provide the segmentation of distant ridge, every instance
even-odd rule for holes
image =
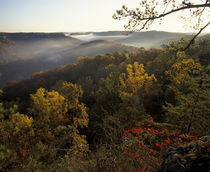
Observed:
[[[123,52],[125,51],[134,52],[138,51],[138,48],[131,46],[121,44],[121,43],[103,40],[99,40],[87,42],[84,42],[78,39],[66,36],[62,33],[13,33],[15,34],[7,33],[0,33],[1,38],[2,42],[6,42],[11,39],[14,45],[10,43],[8,44],[2,43],[2,46],[0,43],[0,73],[3,74],[0,81],[0,88],[9,80],[18,80],[31,77],[32,73],[47,70],[53,69],[61,65],[65,65],[70,64],[76,62],[77,58],[81,56],[93,56],[110,53],[117,52]]]
[[[4,40],[6,39],[14,41],[26,41],[46,39],[72,39],[76,40],[76,38],[68,37],[65,36],[64,33],[6,33],[0,32],[0,40]]]
[[[61,65],[65,65],[70,64],[76,62],[77,58],[83,56],[83,57],[96,56],[102,54],[127,51],[130,52],[135,52],[139,51],[142,46],[147,49],[154,48],[159,48],[163,43],[167,43],[173,40],[180,39],[180,37],[189,38],[192,36],[190,34],[182,33],[174,33],[159,31],[136,32],[122,31],[109,31],[105,32],[85,32],[91,35],[96,35],[97,39],[89,41],[83,41],[79,39],[68,35],[67,33],[0,33],[0,73],[3,74],[0,81],[0,88],[9,80],[19,80],[25,78],[29,78],[32,73],[55,68]],[[79,33],[74,33],[79,35]],[[199,40],[202,36],[198,38]]]
[[[102,44],[100,43],[106,44],[110,44],[114,45],[112,44],[123,46],[127,46],[123,44],[118,42],[105,40],[92,40],[94,41],[90,41],[82,43],[80,46],[88,45],[95,44]]]
[[[191,35],[187,33],[170,32],[160,31],[145,31],[141,32],[127,31],[108,31],[106,32],[81,32],[83,33],[78,32],[74,33],[70,33],[69,35],[75,38],[80,39],[84,41],[101,40],[107,40],[117,42],[131,46],[149,48],[160,48],[163,43],[166,43],[172,40],[178,39],[181,37],[188,37]]]

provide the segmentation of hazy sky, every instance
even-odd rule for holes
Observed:
[[[0,0],[0,32],[70,32],[93,31],[123,30],[125,29],[123,27],[124,23],[112,19],[112,15],[116,10],[121,8],[123,4],[127,5],[129,7],[137,7],[139,0]],[[183,26],[183,22],[177,19],[177,16],[173,15],[166,18],[160,26],[155,24],[150,30],[161,30],[175,32],[182,32],[191,31],[190,29],[186,30]]]

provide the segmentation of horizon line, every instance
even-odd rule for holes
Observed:
[[[48,31],[50,32],[42,31],[34,31],[36,32],[32,31],[13,31],[15,32],[11,31],[0,31],[0,33],[93,33],[108,32],[155,32],[153,31],[160,32],[176,33],[178,33],[193,34],[198,32],[175,32],[160,30],[148,30],[140,31],[136,30],[138,31],[129,30],[131,31],[127,30],[104,30],[102,31],[72,31],[74,32],[68,31]],[[206,34],[210,33],[210,32],[205,32],[205,31],[200,34]]]

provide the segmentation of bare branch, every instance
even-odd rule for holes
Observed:
[[[152,23],[154,21],[157,19],[163,20],[161,19],[171,14],[178,13],[185,10],[191,10],[189,11],[193,13],[191,15],[200,17],[198,19],[197,25],[199,26],[200,25],[201,17],[204,12],[207,8],[210,8],[210,0],[206,0],[201,4],[194,4],[187,0],[183,0],[178,6],[175,5],[175,1],[173,0],[163,1],[165,6],[165,10],[161,13],[157,13],[159,12],[155,11],[155,7],[154,2],[156,1],[147,2],[146,0],[142,1],[141,6],[145,8],[145,10],[140,11],[137,7],[136,10],[131,10],[129,9],[125,6],[123,6],[121,10],[117,10],[117,13],[112,17],[119,20],[123,18],[130,17],[129,23],[126,27],[126,28],[140,31],[144,29],[149,27]],[[196,38],[209,24],[209,21],[208,24],[203,27],[199,31],[192,39],[187,46],[183,49],[184,51],[189,48]],[[172,7],[167,12],[166,10],[171,2],[172,3]],[[153,5],[154,6],[149,6],[152,4],[151,2],[153,2]],[[156,5],[158,4],[157,2]]]
[[[201,17],[206,7],[204,7],[201,12],[201,14],[199,18],[199,21]],[[205,4],[207,4],[209,0],[206,0]]]
[[[144,29],[145,28],[147,24],[150,20],[147,20],[139,30],[140,31]]]
[[[175,9],[172,10],[166,13],[160,14],[159,16],[155,16],[146,18],[141,18],[138,16],[136,14],[136,18],[137,16],[139,21],[140,19],[141,21],[146,20],[153,20],[161,18],[173,13],[183,10],[188,9],[197,8],[206,7],[210,7],[210,4],[208,4],[204,3],[206,4],[201,4],[193,5],[189,4],[186,6]]]
[[[209,21],[205,26],[201,28],[199,32],[192,38],[188,44],[183,50],[184,51],[186,51],[194,42],[194,41],[198,36],[210,23]]]

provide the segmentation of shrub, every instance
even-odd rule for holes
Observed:
[[[123,134],[121,148],[121,155],[120,160],[119,171],[156,171],[161,163],[162,159],[163,152],[170,147],[176,147],[181,144],[189,142],[196,137],[192,136],[186,136],[182,135],[178,129],[174,130],[170,130],[165,127],[161,124],[154,122],[152,117],[148,118],[150,119],[143,122],[135,124],[135,127],[123,130]]]

